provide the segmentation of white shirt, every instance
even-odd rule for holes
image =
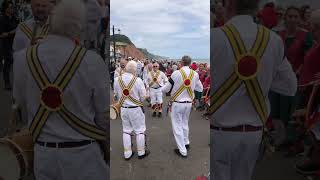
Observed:
[[[31,45],[31,41],[25,33],[21,30],[20,26],[17,27],[17,28],[13,42],[13,52],[16,52],[24,49],[30,46]],[[36,24],[34,20],[34,18],[32,18],[24,22],[29,29],[33,32],[35,30],[35,26]],[[37,30],[38,32],[37,31],[38,34],[41,29],[40,25]]]
[[[164,87],[162,87],[162,91],[166,93],[170,91],[171,87],[172,87],[171,96],[184,84],[183,79],[181,74],[178,70],[173,72],[170,78],[172,79],[174,83],[173,88],[172,86],[170,82],[166,83]],[[192,92],[196,91],[201,92],[203,91],[203,86],[199,78],[199,77],[198,73],[194,71],[194,75],[191,81],[191,88]],[[177,97],[176,101],[191,101],[193,100],[186,89],[184,89],[184,91]],[[191,69],[187,66],[182,67],[182,68],[186,75],[188,77],[191,71]]]
[[[139,101],[144,102],[146,95],[146,90],[142,81],[142,80],[138,77],[130,92],[130,96]],[[118,76],[115,80],[114,85],[114,91],[118,101],[119,100],[120,100],[122,96],[122,90],[119,83],[119,78]],[[128,73],[124,73],[121,77],[126,87],[128,85],[133,78],[134,77],[132,74]],[[138,106],[127,98],[124,102],[122,106],[128,107],[133,106]]]
[[[159,72],[159,74],[157,78],[157,83],[153,83],[153,77],[155,77],[157,73],[158,72],[150,71],[148,74],[147,83],[147,87],[151,86],[150,87],[153,88],[158,88],[164,86],[167,81],[168,83],[168,79],[167,77],[162,71],[158,70]],[[150,84],[151,84],[153,85],[150,86]]]
[[[284,56],[284,49],[282,39],[275,33],[270,31],[270,40],[265,52],[261,60],[261,67],[258,73],[257,78],[259,82],[268,106],[268,113],[270,113],[270,104],[268,98],[268,93],[270,89],[276,92],[289,96],[294,96],[297,89],[297,79],[288,61]],[[213,125],[221,127],[230,127],[247,124],[249,125],[258,126],[263,125],[246,91],[245,85],[242,85],[225,103],[220,109],[213,114]],[[219,28],[211,29],[211,54],[212,79],[213,94],[218,90],[218,89],[234,71],[235,61],[233,52],[225,33]],[[252,17],[244,15],[232,18],[227,24],[232,23],[239,32],[247,49],[250,49],[256,38],[257,30],[257,24],[255,24]]]
[[[108,107],[108,100],[109,96],[106,84],[108,81],[107,77],[108,71],[107,65],[104,62],[99,55],[92,51],[87,51],[87,52],[70,82],[67,86],[63,93],[63,102],[68,110],[69,110],[75,114],[82,120],[88,123],[96,125],[106,129],[107,125],[105,114]],[[30,125],[40,103],[40,90],[29,69],[26,58],[26,48],[24,50],[17,52],[14,62],[14,67],[13,96],[22,109],[26,109],[27,114],[28,124]],[[60,72],[68,59],[75,45],[73,40],[58,36],[50,35],[39,45],[38,54],[41,64],[49,79],[52,83]],[[64,141],[77,141],[87,139],[89,139],[71,128],[55,111],[49,117],[39,137],[39,141],[59,142]]]
[[[115,72],[114,75],[114,79],[115,79],[121,75],[121,74],[125,71],[120,68],[122,67],[118,67]]]
[[[25,48],[29,47],[31,43],[31,41],[28,37],[20,28],[20,26],[17,27],[17,28],[13,42],[13,52],[16,52]],[[35,22],[33,18],[30,19],[24,22],[29,28],[32,32],[33,31],[35,24]]]

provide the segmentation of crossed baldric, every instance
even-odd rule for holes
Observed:
[[[260,62],[263,55],[268,44],[270,36],[270,31],[265,28],[265,27],[258,25],[258,30],[257,37],[250,51],[247,50],[242,39],[241,38],[239,33],[235,27],[231,24],[221,28],[228,38],[234,54],[236,60],[236,64],[234,72],[232,74],[213,95],[211,99],[212,104],[209,109],[209,114],[212,114],[218,110],[234,93],[244,82],[247,91],[254,106],[261,119],[265,125],[267,118],[267,107],[265,102],[265,98],[263,94],[259,83],[256,76],[260,66]]]
[[[191,88],[191,85],[194,74],[194,71],[192,70],[190,70],[190,73],[188,77],[187,77],[186,73],[182,70],[184,69],[180,69],[179,71],[182,76],[183,80],[183,84],[180,87],[172,96],[171,101],[176,101],[176,98],[181,95],[184,90],[188,90],[187,91],[189,95],[192,100],[194,99],[194,94]]]
[[[27,58],[28,66],[41,92],[40,99],[40,104],[31,124],[29,128],[35,142],[39,135],[49,116],[53,113],[58,113],[61,118],[69,125],[75,130],[85,136],[98,140],[105,141],[106,139],[106,132],[94,125],[81,120],[64,105],[63,100],[63,92],[67,86],[77,70],[83,59],[86,53],[86,49],[80,46],[75,46],[68,60],[61,71],[53,82],[50,81],[42,67],[38,57],[38,49],[39,45],[28,47],[27,52]]]
[[[20,25],[19,26],[22,31],[23,32],[24,32],[26,36],[27,36],[30,41],[34,40],[38,38],[42,38],[48,35],[49,29],[50,29],[48,24],[45,24],[41,29],[41,30],[40,34],[36,34],[39,32],[34,32],[24,23],[20,23]],[[35,31],[37,31],[36,28]],[[37,37],[32,37],[35,36]]]
[[[150,86],[154,85],[155,84],[160,84],[158,82],[158,78],[160,74],[160,70],[156,71],[158,72],[150,72],[152,79],[152,83],[151,81]]]

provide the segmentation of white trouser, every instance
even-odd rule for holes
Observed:
[[[141,108],[121,108],[121,115],[123,130],[123,138],[124,154],[125,158],[129,158],[132,154],[132,151],[131,144],[132,146],[131,137],[133,131],[136,135],[136,138],[138,154],[140,156],[145,154],[145,134],[144,134],[146,130],[145,120],[145,116]]]
[[[164,103],[163,102],[163,94],[161,90],[161,88],[156,89],[150,88],[150,95],[151,101],[151,105],[160,104]]]
[[[252,179],[253,172],[259,153],[259,149],[262,136],[262,131],[250,132],[229,132],[223,131],[211,130],[211,156],[211,177],[213,177],[213,180],[248,180]]]
[[[74,148],[49,148],[45,147],[35,144],[34,151],[34,172],[36,180],[86,180],[90,179],[101,180],[105,180],[109,178],[108,170],[107,165],[104,160],[102,152],[97,142],[92,144]]]
[[[186,145],[190,144],[189,139],[189,124],[188,126],[189,118],[192,106],[192,103],[177,103],[173,102],[172,106],[171,117],[173,132],[177,146],[181,154],[185,156],[187,155],[187,151],[185,145]]]

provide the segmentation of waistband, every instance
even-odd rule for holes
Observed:
[[[264,128],[261,126],[257,126],[245,125],[241,125],[233,127],[219,127],[212,125],[210,125],[210,129],[221,131],[236,132],[253,132],[262,130]]]
[[[82,140],[84,141],[70,142],[45,142],[37,141],[36,143],[41,146],[51,148],[74,148],[83,146],[91,144],[95,142],[94,140]]]
[[[160,86],[160,87],[155,88],[153,87],[149,87],[152,89],[158,89],[162,87]]]
[[[172,102],[179,103],[193,103],[190,101],[174,101]]]
[[[124,107],[126,106],[121,106],[121,108],[129,108],[127,109],[134,108],[138,108],[142,106],[132,106]]]

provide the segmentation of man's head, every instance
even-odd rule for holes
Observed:
[[[205,65],[201,63],[200,65],[199,63],[199,69],[200,71],[205,70]]]
[[[42,23],[45,23],[50,13],[50,11],[52,7],[50,1],[51,0],[31,0],[31,5],[32,11],[35,21],[38,21]]]
[[[300,13],[300,9],[296,7],[292,6],[290,7],[288,7],[285,13],[285,24],[288,29],[293,29],[297,28],[300,22],[301,18]]]
[[[184,66],[190,66],[192,59],[191,61],[191,57],[187,56],[183,56],[181,60],[181,65]]]
[[[317,9],[319,10],[314,10],[316,11],[312,12],[310,20],[312,24],[312,33],[315,40],[319,43],[320,43],[320,9]]]
[[[126,72],[130,73],[134,75],[136,75],[137,67],[137,63],[136,62],[131,60],[131,61],[128,62],[125,68]]]
[[[10,1],[4,1],[2,4],[1,11],[2,9],[2,13],[8,16],[12,16],[14,14],[13,3]]]
[[[159,70],[159,65],[156,61],[154,64],[153,62],[153,69],[155,72]]]
[[[120,67],[121,69],[125,69],[126,66],[128,62],[126,59],[121,59],[120,62]]]
[[[225,10],[223,6],[222,2],[218,2],[215,6],[214,11],[215,15],[219,18],[220,18],[224,16]]]
[[[259,0],[225,0],[225,6],[227,14],[227,18],[230,18],[236,15],[254,15],[257,10],[259,2]]]
[[[284,13],[285,10],[281,7],[277,7],[276,9],[277,15],[277,17],[279,21],[283,19]]]
[[[52,13],[50,25],[50,29],[52,34],[60,35],[66,37],[73,39],[78,39],[84,27],[85,17],[85,13],[86,11],[85,6],[83,2],[78,0],[62,0],[54,9]]]

